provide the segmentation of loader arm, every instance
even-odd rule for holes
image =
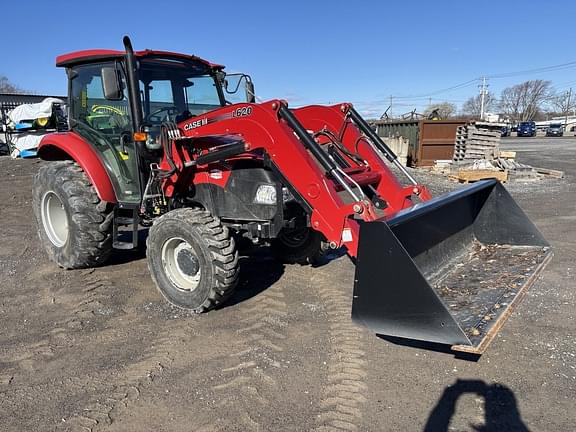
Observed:
[[[415,204],[412,198],[416,196],[425,201],[432,198],[425,186],[413,181],[409,186],[403,187],[384,160],[386,155],[378,151],[369,137],[363,134],[352,120],[350,115],[353,108],[350,104],[339,104],[331,106],[321,106],[317,105],[304,107],[293,110],[296,116],[307,130],[318,131],[328,130],[339,139],[349,152],[356,153],[367,162],[371,170],[378,172],[381,178],[377,185],[376,190],[380,196],[386,197],[388,206],[383,213],[389,215]]]
[[[353,208],[357,203],[345,203],[339,195],[335,181],[320,165],[311,152],[305,147],[289,125],[279,117],[279,110],[286,102],[277,100],[259,104],[245,104],[228,106],[191,119],[180,124],[180,128],[187,137],[195,138],[233,133],[242,138],[246,146],[245,156],[260,158],[265,157],[273,167],[285,178],[290,189],[294,191],[310,210],[310,219],[313,228],[323,233],[327,240],[335,247],[339,247],[343,244],[342,235],[344,228],[349,228],[353,234],[352,239],[344,243],[354,257],[356,248],[358,224],[350,218],[356,213]],[[187,180],[182,173],[186,170],[185,166],[198,157],[190,154],[183,146],[174,145],[174,161],[180,170],[170,178],[165,188],[166,195],[170,197],[186,184]],[[365,217],[370,218],[369,213],[373,210],[370,203],[361,203],[362,211],[366,211]],[[164,159],[160,167],[168,170],[169,164]],[[205,148],[204,154],[209,153],[209,149]],[[191,127],[198,124],[202,126]]]
[[[427,190],[421,185],[404,187],[398,182],[382,158],[358,129],[346,116],[341,107],[350,108],[347,104],[324,109],[315,106],[315,112],[299,111],[291,112],[284,101],[275,100],[260,104],[244,104],[225,107],[183,122],[179,126],[186,136],[197,139],[204,136],[216,136],[224,131],[241,137],[246,144],[246,152],[253,155],[264,154],[267,161],[280,172],[290,189],[305,202],[305,207],[309,208],[311,225],[316,230],[322,232],[333,248],[346,247],[350,256],[355,258],[359,231],[359,220],[372,221],[413,205],[412,197],[419,193],[428,198]],[[333,134],[340,130],[345,131],[341,143],[368,163],[341,169],[322,147],[320,139],[313,139],[309,132],[315,133],[327,128],[326,124],[334,124],[330,128]],[[374,187],[377,194],[387,205],[378,216],[373,204],[363,193],[358,184],[366,184]],[[182,171],[195,158],[181,146],[174,146],[175,163]],[[168,197],[188,182],[186,175],[175,174],[165,189]],[[298,117],[308,118],[311,113],[312,119],[301,123]],[[168,168],[168,162],[162,162],[161,167]]]

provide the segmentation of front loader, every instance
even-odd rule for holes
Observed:
[[[41,167],[34,184],[34,205],[39,235],[52,260],[68,269],[103,265],[113,249],[137,248],[139,228],[148,226],[147,257],[152,279],[165,298],[176,306],[203,313],[220,305],[234,292],[239,272],[237,241],[242,237],[269,246],[285,262],[313,263],[325,250],[343,248],[356,265],[351,318],[381,335],[446,344],[455,350],[481,354],[552,255],[547,242],[499,182],[487,180],[436,198],[414,179],[350,103],[292,109],[282,99],[255,103],[253,83],[248,75],[224,73],[224,67],[190,55],[148,50],[134,52],[130,40],[124,37],[124,51],[100,50],[79,51],[58,57],[57,65],[66,68],[69,80],[69,131],[45,136],[37,154],[52,162]],[[389,167],[395,165],[410,186],[403,186]],[[246,97],[237,102],[243,82]]]

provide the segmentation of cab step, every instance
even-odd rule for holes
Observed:
[[[116,206],[114,210],[113,227],[113,248],[125,250],[134,249],[138,247],[139,217],[138,208],[129,208]],[[120,227],[129,227],[129,229],[120,229]]]

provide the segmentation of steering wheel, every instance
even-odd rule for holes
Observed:
[[[108,105],[93,105],[91,109],[92,114],[108,117],[108,121],[111,127],[115,128],[122,129],[127,127],[129,123],[129,119],[127,115],[124,111],[117,107]]]
[[[179,109],[173,106],[164,106],[150,113],[146,118],[146,120],[152,120],[152,116],[157,118],[159,123],[163,121],[162,117],[158,114],[165,112],[166,112],[167,116],[175,115],[179,113]]]
[[[91,109],[91,111],[95,114],[107,114],[111,113],[124,116],[127,114],[122,111],[122,110],[116,107],[108,105],[93,105]]]

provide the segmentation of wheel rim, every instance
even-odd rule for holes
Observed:
[[[281,241],[288,246],[293,248],[297,248],[303,246],[308,240],[310,233],[308,228],[303,228],[299,229],[293,230],[286,233],[281,233],[279,237],[280,237]]]
[[[69,235],[68,218],[64,205],[58,196],[54,192],[50,191],[43,195],[41,206],[41,214],[43,226],[49,240],[53,244],[57,247],[63,247],[66,243]]]
[[[188,242],[181,238],[173,238],[168,240],[163,244],[161,253],[164,272],[173,284],[181,291],[192,292],[198,287],[202,274],[198,258],[193,248]]]

